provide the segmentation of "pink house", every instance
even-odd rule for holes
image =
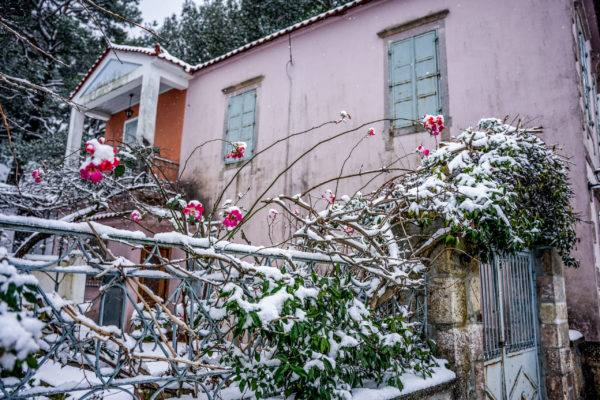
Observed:
[[[599,183],[594,173],[600,166],[600,110],[597,90],[600,37],[592,0],[517,0],[495,1],[467,0],[460,2],[444,0],[355,0],[341,7],[285,29],[201,65],[192,66],[169,55],[163,48],[147,49],[118,46],[104,53],[74,93],[72,100],[86,107],[86,112],[73,109],[67,154],[79,149],[84,116],[107,120],[107,139],[154,144],[168,160],[179,164],[179,173],[191,196],[210,206],[236,172],[241,160],[225,157],[233,148],[224,141],[248,143],[244,160],[276,141],[339,117],[342,109],[353,117],[345,123],[331,124],[285,141],[266,151],[239,174],[225,193],[224,200],[245,192],[247,206],[264,192],[264,197],[299,193],[340,174],[377,170],[388,165],[415,166],[419,158],[412,153],[420,143],[433,148],[433,139],[410,121],[385,122],[387,118],[419,119],[424,113],[443,114],[447,122],[446,139],[483,117],[520,118],[532,125],[543,125],[545,142],[560,145],[571,164],[571,183],[576,195],[573,203],[582,220],[577,229],[581,239],[576,252],[582,266],[548,282],[548,291],[566,286],[566,297],[554,311],[555,320],[581,332],[590,348],[600,349],[600,296],[599,191],[592,186]],[[372,183],[370,174],[341,182],[339,193],[373,187],[388,175]],[[322,144],[305,158],[296,161],[304,151],[333,135],[356,128],[355,132]],[[258,223],[245,232],[252,241],[264,240]],[[376,136],[363,139],[369,127],[375,127]],[[356,149],[341,172],[343,162],[356,145]],[[273,187],[268,187],[279,172],[283,174]],[[329,186],[323,185],[313,192],[318,196]],[[124,63],[116,62],[115,52]],[[133,115],[124,114],[131,107]]]

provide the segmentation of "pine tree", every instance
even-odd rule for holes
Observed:
[[[159,34],[164,40],[163,45],[173,54],[191,63],[200,63],[219,56],[243,45],[347,2],[349,0],[297,0],[293,1],[283,0],[206,0],[203,4],[198,4],[191,0],[186,0],[179,17],[173,15],[165,20],[159,30]],[[153,44],[153,38],[148,37],[138,40],[139,44],[149,45]]]
[[[71,0],[0,0],[0,73],[11,77],[23,79],[51,90],[67,98],[104,48],[107,39],[119,43],[125,42],[130,24],[102,11],[85,1]],[[53,160],[63,156],[68,127],[70,109],[64,102],[38,91],[25,91],[0,78],[0,102],[7,117],[21,169],[25,169],[27,163],[40,164],[44,159]],[[95,4],[136,22],[140,21],[139,0],[95,0]],[[0,124],[0,163],[11,164],[12,159],[6,142],[7,136],[4,124]],[[37,46],[42,52],[34,48],[31,44]]]

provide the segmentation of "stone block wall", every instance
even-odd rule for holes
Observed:
[[[566,301],[564,273],[562,261],[559,254],[554,249],[536,250],[536,261],[535,270],[539,316],[540,338],[540,357],[543,378],[545,382],[546,398],[551,399],[578,399],[575,383],[575,377],[570,346],[568,319]]]
[[[479,261],[461,252],[441,245],[433,250],[428,256],[432,260],[428,274],[428,333],[430,338],[436,342],[436,355],[449,361],[451,368],[457,376],[454,392],[456,399],[478,399],[483,398],[485,387],[483,365],[483,328],[481,314],[481,286],[479,274]]]

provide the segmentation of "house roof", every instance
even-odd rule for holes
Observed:
[[[116,50],[124,52],[138,53],[156,57],[162,59],[180,67],[186,72],[189,73],[193,71],[193,66],[168,53],[163,47],[158,44],[156,44],[154,48],[139,47],[122,45],[118,45],[110,43],[88,71],[84,77],[72,93],[71,92],[70,99],[72,99],[77,94],[99,66],[105,58],[111,51]]]
[[[192,73],[196,72],[203,69],[239,54],[285,35],[309,26],[328,18],[342,14],[347,11],[358,6],[371,2],[372,0],[354,0],[338,7],[283,29],[233,50],[223,55],[203,63],[197,65],[192,68]]]
[[[71,99],[75,96],[109,53],[112,50],[145,54],[165,60],[179,66],[187,73],[193,73],[201,70],[237,55],[283,36],[299,30],[331,17],[342,14],[351,9],[364,4],[374,1],[375,0],[355,0],[283,29],[233,50],[223,55],[203,63],[193,66],[171,55],[162,47],[157,43],[154,48],[139,47],[122,45],[110,44],[92,66],[70,96]]]

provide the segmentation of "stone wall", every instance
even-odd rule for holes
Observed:
[[[455,381],[451,381],[421,390],[397,397],[391,400],[453,400],[455,399],[454,395]]]
[[[436,342],[436,356],[449,360],[452,371],[456,372],[455,399],[476,399],[483,398],[484,392],[483,349],[483,328],[481,314],[481,290],[479,272],[479,261],[462,252],[440,245],[429,254],[431,265],[428,274],[428,333],[430,338]]]
[[[554,250],[540,250],[535,253],[535,270],[540,329],[540,359],[542,366],[543,379],[545,380],[546,395],[547,399],[573,399],[577,398],[570,345],[568,320],[565,289],[564,270],[560,255]]]

